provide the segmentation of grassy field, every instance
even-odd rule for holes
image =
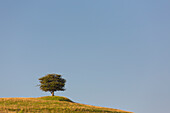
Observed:
[[[57,96],[52,97],[48,96],[44,97],[34,98],[0,98],[0,113],[131,113],[133,112],[129,112],[121,110],[109,108],[93,106],[89,105],[81,104],[73,102],[69,99],[65,97]]]

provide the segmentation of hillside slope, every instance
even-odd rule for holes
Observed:
[[[0,113],[131,113],[133,112],[129,112],[121,110],[109,108],[93,106],[89,105],[81,104],[73,102],[69,99],[65,97],[56,96],[52,97],[46,96],[48,97],[30,98],[0,98]]]

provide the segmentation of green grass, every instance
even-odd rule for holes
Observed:
[[[74,102],[69,99],[65,97],[59,96],[46,96],[44,97],[39,97],[39,99],[46,100],[52,100],[61,101]]]
[[[131,113],[133,112],[128,112],[116,109],[101,107],[94,106],[82,104],[76,103],[65,97],[57,96],[50,97],[52,96],[45,96],[47,97],[31,98],[0,98],[0,113]]]

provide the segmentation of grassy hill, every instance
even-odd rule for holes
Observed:
[[[89,105],[81,104],[73,102],[69,99],[65,97],[57,96],[52,96],[54,97],[48,96],[44,97],[34,98],[0,98],[0,113],[131,113],[133,112],[129,112],[121,110],[109,108],[93,106]]]

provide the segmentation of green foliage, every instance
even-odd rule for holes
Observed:
[[[25,113],[23,112],[25,111],[21,110],[17,113]]]
[[[47,100],[51,100],[62,101],[73,102],[71,100],[65,97],[59,96],[44,96],[46,97],[41,97],[38,99]]]
[[[54,91],[64,91],[65,89],[64,88],[66,80],[61,77],[61,75],[55,74],[47,74],[47,75],[41,78],[39,78],[41,84],[39,85],[41,90],[46,92],[49,91],[52,95],[53,97],[54,95]]]

